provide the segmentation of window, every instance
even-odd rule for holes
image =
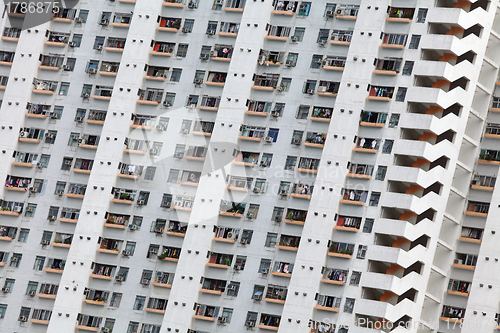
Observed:
[[[182,69],[180,68],[173,68],[172,71],[170,78],[170,81],[173,82],[179,82],[181,77]]]
[[[15,268],[19,267],[21,259],[22,259],[22,254],[18,253],[13,253],[11,257],[10,266]]]
[[[360,281],[361,273],[362,272],[354,271],[353,271],[352,275],[351,273],[350,285],[354,286],[358,286]]]
[[[410,76],[412,73],[412,72],[414,65],[414,61],[405,61],[402,71],[402,75],[406,76]]]
[[[46,135],[45,138],[45,143],[48,144],[54,144],[56,139],[57,133],[57,131],[48,130]],[[49,158],[50,160],[50,157]]]
[[[114,292],[113,293],[111,297],[109,307],[119,308],[121,301],[122,297],[122,293],[118,293]]]
[[[370,198],[369,202],[369,206],[374,206],[374,207],[378,206],[379,201],[381,193],[379,192],[372,192]]]
[[[317,69],[321,67],[322,59],[323,61],[323,56],[321,55],[313,55],[312,58],[310,66],[310,68],[315,69]],[[313,81],[316,82],[316,80]],[[312,80],[307,80],[310,81]]]
[[[186,134],[190,132],[192,122],[193,121],[184,119],[182,122],[181,127],[181,133],[182,133]]]
[[[206,33],[210,35],[214,35],[217,30],[218,22],[216,21],[209,21],[208,24]]]
[[[62,106],[54,106],[53,113],[54,115],[55,113],[57,117],[56,119],[61,119],[61,118],[63,111],[64,107]],[[52,118],[50,119],[54,119],[55,118]]]
[[[293,144],[300,144],[302,143],[303,135],[303,131],[299,131],[295,130],[294,131],[292,135],[292,138],[290,143]]]
[[[266,241],[264,246],[267,247],[273,247],[276,245],[278,234],[276,233],[267,233]]]
[[[185,58],[187,54],[188,48],[188,44],[179,44],[178,47],[176,56]],[[178,82],[177,80],[176,82]]]
[[[180,171],[177,169],[171,169],[169,174],[167,182],[173,183],[177,183],[178,181]]]
[[[320,29],[318,33],[317,41],[315,42],[322,44],[326,44],[327,40],[328,42],[329,33],[330,35],[330,30],[328,29]]]
[[[14,287],[15,281],[15,279],[6,278],[5,280],[4,287],[7,288],[9,293],[12,293]]]
[[[62,162],[61,169],[61,170],[66,171],[70,171],[72,167],[73,159],[73,158],[68,157],[64,157]],[[73,146],[75,145],[70,145]]]
[[[141,227],[143,219],[143,217],[139,216],[134,216],[132,220],[132,223],[131,224],[137,227],[138,232],[139,231]]]
[[[412,35],[409,46],[409,49],[418,49],[421,36],[419,35]]]
[[[128,275],[129,269],[130,268],[124,267],[120,267],[117,274],[118,276],[122,276],[123,277],[123,281],[126,281]]]
[[[22,228],[21,227],[20,232],[18,238],[18,240],[19,242],[26,243],[27,241],[30,229]]]
[[[28,203],[28,205],[25,212],[25,216],[28,217],[34,217],[37,206],[38,205],[34,204]]]
[[[373,226],[374,222],[374,219],[368,218],[366,218],[365,221],[363,228],[363,232],[366,233],[371,233],[372,231]]]
[[[298,59],[298,53],[290,53],[292,52],[288,53],[285,63],[285,66],[290,67],[295,67],[297,63]]]
[[[171,92],[166,92],[165,96],[164,105],[167,106],[172,106],[174,103],[176,94]]]
[[[66,184],[66,182],[59,182],[59,180],[56,184],[55,193],[53,193],[58,195],[59,195],[59,194],[64,192]]]
[[[297,158],[296,156],[287,156],[286,162],[285,163],[284,170],[294,170],[295,166],[296,166]]]
[[[261,259],[261,261],[259,267],[259,273],[263,273],[267,272],[270,268],[271,264],[271,260],[269,259]]]
[[[204,45],[205,46],[202,46],[200,54],[200,59],[203,59],[208,60],[210,55],[211,49],[213,47]]]
[[[65,82],[61,82],[59,91],[59,95],[62,96],[67,96],[69,89],[70,83]]]
[[[80,10],[79,15],[78,17],[82,19],[83,23],[86,23],[87,21],[88,16],[89,12],[88,10]]]
[[[138,333],[139,326],[139,322],[134,322],[130,321],[128,327],[127,332],[125,333]]]
[[[153,142],[150,152],[150,155],[153,156],[159,156],[161,155],[162,143],[163,142],[155,142],[157,141]]]
[[[160,126],[163,128],[163,131],[166,131],[168,127],[169,122],[169,118],[165,117],[160,117],[158,124]]]
[[[345,304],[344,307],[344,312],[348,313],[352,313],[353,312],[354,302],[355,304],[355,299],[350,298],[346,298]]]
[[[93,86],[90,84],[84,84],[82,88],[81,97],[88,98],[86,97],[91,95]]]
[[[399,102],[403,102],[405,101],[406,91],[407,93],[407,88],[403,87],[399,87],[397,91],[396,98],[395,96],[395,101]]]
[[[378,166],[375,179],[377,180],[381,180],[381,181],[385,180],[385,178],[387,170],[387,166]]]
[[[305,105],[300,105],[298,108],[296,116],[297,119],[307,119],[308,115],[309,115],[309,111],[310,107]]]
[[[196,70],[193,82],[197,84],[197,83],[202,82],[203,82],[205,77],[206,71],[202,70]]]
[[[419,8],[418,11],[416,19],[417,24],[418,23],[425,23],[426,19],[426,17],[428,10],[427,8]]]
[[[84,35],[80,34],[73,34],[72,42],[76,44],[75,45],[74,47],[79,47],[81,46],[82,36]]]
[[[66,67],[67,65],[68,67],[70,68],[65,70],[69,71],[74,71],[74,70],[76,63],[76,58],[67,58],[66,63]]]
[[[133,310],[143,310],[145,303],[146,297],[144,296],[139,296],[137,295],[133,306]]]
[[[267,135],[268,137],[272,137],[273,138],[273,142],[276,142],[278,137],[279,131],[279,129],[275,128],[269,128],[268,134]]]
[[[53,232],[51,231],[44,231],[42,235],[42,240],[41,238],[42,245],[45,240],[47,242],[50,243],[52,236]],[[47,245],[46,243],[45,245]]]
[[[311,95],[313,95],[315,91],[317,82],[316,80],[307,80],[306,82],[305,80],[303,87],[302,92]]]
[[[250,244],[253,234],[253,230],[247,230],[245,228],[242,232],[241,237],[242,241],[244,239],[246,240],[246,244]]]
[[[327,17],[327,12],[335,12],[336,6],[336,4],[332,3],[327,3],[325,7],[324,15],[322,16]]]
[[[298,8],[297,16],[308,16],[311,8],[311,2],[302,2]]]
[[[384,142],[382,150],[383,155],[384,154],[391,154],[394,141],[395,140],[387,140],[387,138]]]
[[[50,155],[42,154],[40,158],[39,163],[42,168],[47,168],[50,160]]]
[[[76,111],[74,121],[79,122],[80,122],[79,119],[84,119],[86,115],[86,109],[82,109],[78,108]]]
[[[294,33],[292,37],[295,37],[297,40],[297,42],[301,42],[303,39],[305,32],[305,28],[300,27],[296,27]]]
[[[5,318],[5,314],[7,309],[7,304],[0,304],[0,319],[1,319]]]
[[[199,97],[198,95],[189,95],[187,99],[186,106],[189,107],[196,107],[198,103]]]
[[[37,256],[36,256],[33,269],[39,271],[41,271],[43,268],[45,260],[45,257]]]
[[[133,256],[135,251],[136,243],[136,242],[127,241],[126,245],[125,246],[124,251],[128,251],[129,255],[128,253],[129,256]]]
[[[290,78],[282,78],[280,86],[282,91],[284,92],[288,92],[289,91],[292,79]]]
[[[264,165],[268,167],[270,166],[272,160],[273,154],[267,153],[263,153],[262,155],[261,162],[261,166],[265,166]]]
[[[105,37],[97,36],[94,43],[93,49],[102,49],[103,45],[104,45]]]
[[[367,248],[367,246],[365,245],[359,245],[356,257],[358,259],[365,259]]]
[[[184,24],[184,30],[183,32],[191,33],[192,32],[195,20],[191,19],[185,19]]]
[[[150,192],[140,191],[138,195],[138,201],[143,200],[143,205],[147,205],[149,198]]]
[[[235,267],[235,270],[239,270],[242,271],[244,270],[247,258],[246,256],[242,256],[238,255],[237,257],[236,255],[236,259],[234,267]]]
[[[240,285],[240,283],[239,282],[231,281],[228,286],[227,289],[227,294],[228,296],[237,297],[239,291]],[[232,308],[231,310],[231,315],[232,313]]]
[[[388,127],[391,128],[397,128],[399,123],[400,115],[398,114],[392,114],[390,118]]]
[[[223,308],[223,310],[221,316],[225,318],[226,318],[226,323],[230,323],[231,321],[232,316],[233,312],[233,309],[227,308]]]
[[[144,180],[150,180],[150,181],[154,180],[155,173],[156,171],[156,167],[148,166],[146,169],[144,177]]]
[[[29,281],[27,286],[26,295],[29,295],[31,291],[36,293],[38,286],[38,282],[33,281]]]

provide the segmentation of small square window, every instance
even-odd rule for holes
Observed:
[[[156,171],[156,167],[149,166],[147,167],[146,168],[145,174],[144,176],[144,180],[150,180],[150,181],[154,180],[155,173]]]
[[[311,2],[302,2],[298,8],[298,10],[297,15],[300,16],[305,17],[303,16],[308,16],[311,9]]]
[[[183,32],[186,33],[191,33],[193,29],[195,20],[193,19],[185,19],[184,23],[184,27]]]
[[[356,271],[352,271],[354,272],[351,274],[350,282],[349,284],[353,286],[358,286],[360,281],[361,276],[361,272]]]
[[[227,308],[223,308],[222,314],[221,317],[226,318],[226,323],[230,323],[231,321],[232,316],[233,312],[233,309]],[[229,290],[228,291],[229,293]]]
[[[0,304],[0,319],[1,319],[5,318],[5,314],[7,309],[7,304]]]
[[[190,132],[191,128],[192,121],[184,119],[181,125],[181,127],[180,132],[184,134],[188,134]]]
[[[325,7],[324,15],[322,16],[326,17],[330,17],[326,15],[328,14],[326,13],[331,12],[329,13],[333,12],[334,13],[336,8],[336,4],[332,3],[327,3]]]
[[[288,92],[289,91],[292,79],[290,78],[282,78],[280,86],[282,91],[284,92]]]
[[[382,150],[383,155],[384,154],[391,154],[393,145],[394,144],[394,140],[387,140],[387,138],[384,142]]]
[[[402,75],[406,76],[410,76],[412,73],[412,72],[414,65],[414,61],[405,61],[402,71]]]
[[[180,170],[175,169],[171,169],[169,174],[168,179],[167,181],[171,183],[177,183],[178,181]]]
[[[30,229],[22,228],[21,227],[20,232],[18,237],[18,241],[22,243],[26,243],[28,238]]]
[[[419,35],[412,35],[409,46],[409,49],[418,49],[421,36]]]
[[[64,107],[62,106],[54,106],[53,113],[53,115],[51,115],[51,120],[56,119],[61,119]]]
[[[72,42],[75,43],[74,47],[79,47],[81,46],[82,36],[84,35],[80,34],[73,34]]]
[[[379,192],[372,192],[370,198],[369,202],[369,206],[373,206],[374,207],[378,206],[379,201],[381,193]]]
[[[64,70],[68,71],[74,71],[74,70],[76,63],[76,58],[67,58],[66,63],[66,65],[68,68]]]
[[[425,23],[428,10],[427,8],[419,8],[418,11],[416,21],[418,23]]]
[[[141,296],[137,295],[134,303],[133,310],[139,310],[139,311],[144,309],[145,301],[146,301],[146,297],[145,296]]]
[[[346,298],[345,304],[344,307],[344,312],[348,313],[352,313],[353,311],[354,306],[355,302],[355,299],[350,298]]]
[[[179,57],[185,58],[187,55],[188,48],[188,44],[179,44],[178,47],[177,51],[176,56]],[[177,80],[176,82],[178,82]]]
[[[296,118],[299,119],[307,119],[309,115],[310,107],[305,105],[300,105],[298,108]]]
[[[378,166],[375,178],[377,180],[381,180],[381,181],[385,180],[385,178],[387,170],[387,166]]]
[[[9,266],[11,267],[18,268],[20,264],[22,258],[22,254],[18,253],[13,253],[11,257],[10,264]]]
[[[407,93],[407,88],[403,87],[399,87],[397,91],[396,98],[395,96],[395,101],[399,102],[403,102],[405,101],[406,91]]]
[[[61,82],[59,92],[59,96],[67,96],[68,94],[70,83],[66,82]]]
[[[95,39],[93,49],[102,49],[103,45],[104,45],[105,37],[97,36]]]
[[[325,44],[328,40],[329,34],[330,34],[330,30],[328,29],[320,29],[318,35],[317,40],[316,42],[321,44]]]
[[[267,247],[275,247],[276,243],[277,243],[277,239],[278,235],[277,233],[267,233],[266,241],[264,246]]]
[[[298,42],[304,41],[303,40],[303,39],[305,32],[305,28],[301,27],[296,27],[294,32],[293,37],[296,37],[297,41]]]
[[[400,115],[398,114],[392,114],[390,118],[388,127],[391,128],[397,128],[399,123]]]
[[[173,82],[179,82],[181,77],[182,71],[182,69],[180,68],[173,68],[172,71],[170,78],[170,81]]]
[[[371,233],[373,228],[374,220],[375,219],[367,218],[366,217],[365,222],[363,228],[363,233]]]
[[[200,59],[208,60],[209,58],[212,47],[211,46],[203,45],[201,49],[200,55]]]
[[[166,92],[165,96],[164,105],[166,106],[170,106],[174,105],[176,94],[172,92]]]
[[[48,144],[54,144],[56,139],[57,133],[57,131],[49,130],[46,135],[45,138],[45,143]],[[50,160],[50,155],[49,158]],[[47,163],[48,165],[48,160]],[[46,156],[48,156],[47,154]]]
[[[39,161],[39,165],[43,168],[47,168],[50,161],[50,155],[42,154]]]
[[[356,258],[359,259],[365,259],[367,248],[367,246],[365,245],[359,245],[358,248],[357,254]]]
[[[88,14],[89,16],[89,11],[87,10],[80,10],[78,17],[82,19],[83,23],[86,23],[87,22]]]
[[[322,59],[323,61],[323,56],[321,55],[313,55],[312,58],[310,66],[310,68],[315,69],[317,69],[321,67]],[[316,82],[316,80],[313,81]]]

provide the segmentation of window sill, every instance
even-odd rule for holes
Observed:
[[[153,51],[152,50],[151,55],[156,56],[160,56],[171,57],[172,54],[171,53],[163,52]]]
[[[27,167],[31,168],[34,167],[34,164],[30,163],[18,162],[13,162],[12,165],[22,167]]]
[[[133,205],[134,201],[133,200],[117,199],[112,199],[111,201],[115,203],[131,205]]]
[[[112,72],[102,71],[97,72],[100,74],[98,75],[107,76],[117,76],[117,72]]]
[[[42,65],[38,67],[40,68],[38,69],[42,70],[57,71],[61,70],[60,69],[60,67],[46,66]]]
[[[318,305],[317,306],[316,304],[315,309],[326,311],[333,312],[337,312],[339,311],[338,308],[327,307]]]
[[[163,27],[157,27],[158,32],[159,31],[166,32],[172,32],[177,33],[179,29],[175,28]]]
[[[155,101],[142,100],[138,100],[137,103],[138,104],[144,105],[157,106],[159,105],[159,102]]]
[[[293,193],[292,192],[291,197],[302,199],[305,199],[310,200],[312,196],[312,195],[303,194]]]
[[[110,101],[111,97],[112,96],[102,96],[94,95],[91,97],[97,100],[99,100]]]
[[[59,47],[64,48],[67,44],[68,43],[60,42],[53,42],[47,41],[46,40],[45,45],[50,46]]]
[[[36,114],[28,113],[27,112],[26,117],[32,118],[36,118],[45,119],[48,117],[46,115],[40,114]]]
[[[217,33],[219,36],[226,37],[237,37],[238,33],[224,32],[219,32]]]
[[[54,95],[54,91],[49,90],[45,90],[35,89],[34,88],[33,93],[38,94],[43,94]]]
[[[305,225],[305,221],[300,221],[288,219],[285,219],[284,222],[288,224],[298,225],[302,226]]]
[[[250,111],[246,111],[245,113],[249,115],[265,117],[269,116],[268,115],[268,113],[266,112]]]
[[[399,23],[410,23],[411,21],[411,19],[407,18],[399,18],[389,17],[386,19],[388,22]]]
[[[340,200],[341,203],[346,204],[353,205],[364,206],[364,202],[359,201],[355,201],[342,199],[343,200]]]
[[[349,173],[348,172],[347,177],[354,178],[367,179],[371,179],[371,176],[369,175],[357,174]]]
[[[87,118],[86,123],[90,124],[103,125],[104,125],[104,120],[100,121],[102,120],[94,120],[88,119]]]
[[[269,36],[269,35],[265,37],[266,39],[275,41],[286,42],[288,39],[288,37],[273,36]]]
[[[72,23],[73,21],[73,19],[67,18],[61,18],[56,17],[52,18],[52,21],[56,22],[65,23]]]
[[[163,6],[168,7],[172,7],[183,8],[184,6],[184,4],[182,3],[175,3],[169,2],[165,2],[164,1]]]
[[[109,52],[117,52],[121,53],[123,52],[123,48],[107,47],[105,47],[105,50]]]
[[[358,232],[359,229],[358,229],[354,227],[335,226],[334,229],[341,231],[354,232]]]

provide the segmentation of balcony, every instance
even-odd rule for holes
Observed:
[[[445,305],[443,307],[440,319],[442,321],[457,323],[462,323],[463,320],[465,316],[465,313],[466,309],[462,308],[458,308],[450,306]]]
[[[206,156],[207,152],[208,149],[206,147],[198,146],[189,146],[187,150],[184,157],[188,160],[199,161],[205,161]]]
[[[53,32],[49,31],[48,34],[48,39],[45,43],[45,45],[57,47],[65,47],[67,44],[69,40],[70,35],[69,33],[65,33]]]
[[[15,151],[14,154],[14,162],[11,164],[13,165],[21,167],[26,167],[30,168],[34,167],[34,164],[37,163],[39,155],[37,154]]]
[[[350,259],[352,254],[353,253],[355,244],[344,243],[336,242],[331,242],[329,249],[328,256],[340,258]]]
[[[298,5],[298,1],[277,1],[273,11],[272,10],[272,14],[276,15],[293,16],[296,10]]]
[[[105,306],[109,297],[109,292],[98,290],[85,288],[85,289],[84,293],[86,297],[84,301],[84,302],[88,304],[101,306]]]
[[[169,224],[166,234],[171,236],[184,237],[186,233],[187,229],[187,224],[175,221],[170,221]]]
[[[341,46],[349,46],[352,38],[353,32],[354,31],[348,30],[333,30],[331,35],[330,44]]]
[[[293,236],[281,235],[277,248],[281,250],[294,251],[298,251],[299,244],[301,238],[296,236]]]
[[[342,4],[337,7],[336,12],[336,18],[342,20],[356,20],[360,6],[358,5],[342,5]]]
[[[473,179],[471,183],[471,187],[472,189],[488,191],[493,191],[496,181],[496,177],[477,175],[478,174],[474,175]]]
[[[61,9],[56,13],[54,13],[54,15],[52,19],[52,21],[56,22],[65,23],[73,23],[74,20],[76,15],[76,10],[72,9]]]
[[[404,34],[390,34],[384,33],[382,38],[382,42],[381,46],[382,48],[395,49],[403,50],[405,46],[407,41],[408,35]]]
[[[371,138],[358,138],[358,141],[355,148],[353,150],[360,153],[370,153],[374,154],[377,153],[380,144],[380,140]]]
[[[243,152],[243,151],[239,153],[238,154],[233,162],[233,164],[240,165],[248,167],[254,167],[258,162],[260,155],[260,153],[256,152]]]
[[[114,27],[121,28],[129,28],[131,23],[132,18],[132,14],[129,13],[125,14],[122,13],[118,14],[118,13],[114,15],[113,21],[111,25]]]
[[[173,247],[163,246],[163,250],[161,254],[158,255],[158,259],[161,260],[174,262],[178,262],[180,256],[181,250],[182,249]]]
[[[78,158],[77,160],[76,158],[75,164],[73,170],[73,172],[77,173],[86,174],[90,174],[93,166],[93,160],[84,159]]]
[[[3,34],[1,38],[3,41],[10,42],[18,42],[21,33],[21,29],[13,27],[10,28],[6,27],[5,26]]]
[[[207,80],[205,82],[206,85],[212,86],[223,87],[225,84],[227,73],[221,72],[209,72]]]
[[[82,184],[70,183],[68,189],[66,193],[66,197],[78,199],[83,199],[85,195],[87,186],[86,184]]]
[[[326,139],[326,134],[317,132],[307,132],[305,142],[302,144],[307,147],[318,148],[324,148],[324,146]]]
[[[118,177],[125,179],[131,179],[135,180],[139,179],[139,176],[142,175],[144,167],[143,166],[135,165],[120,163],[119,166],[119,172]]]
[[[241,13],[244,11],[245,3],[246,5],[246,0],[229,0],[223,8],[224,11],[237,13]]]
[[[220,206],[219,215],[223,216],[240,218],[242,217],[245,210],[246,204],[244,203],[237,203],[229,201],[222,200],[220,204]]]
[[[263,313],[262,312],[260,319],[260,321],[258,325],[258,328],[266,330],[278,331],[281,318],[281,316],[271,315]]]
[[[152,285],[157,287],[166,288],[171,288],[174,278],[175,274],[158,271],[157,271],[155,275],[154,282],[152,282]]]
[[[175,43],[155,42],[153,46],[153,50],[150,55],[157,56],[162,56],[169,57],[171,56],[175,46]]]
[[[145,80],[154,81],[160,81],[164,82],[165,81],[168,74],[169,67],[165,67],[153,66],[148,66],[147,69]]]
[[[288,208],[287,213],[286,213],[284,222],[288,224],[300,225],[304,225],[307,215],[308,212],[304,210],[300,210]]]
[[[265,50],[261,49],[260,54],[258,58],[258,64],[262,66],[280,66],[284,61],[285,52],[273,51]]]
[[[153,313],[164,314],[166,310],[167,303],[167,299],[155,298],[150,297],[146,306],[145,309],[146,312]]]
[[[184,7],[183,0],[164,0],[163,6],[171,8],[182,8]]]
[[[158,31],[169,32],[178,32],[181,26],[182,19],[180,18],[164,17],[160,17],[159,20],[159,25],[157,28]]]
[[[410,23],[413,18],[415,10],[414,8],[408,8],[390,7],[387,20],[388,22],[401,23]]]
[[[373,173],[374,166],[370,165],[358,164],[350,164],[349,167],[349,172],[346,177],[361,179],[371,179],[371,176]]]
[[[216,61],[229,62],[231,59],[234,49],[232,45],[217,44],[213,47],[215,48],[210,52],[210,56],[211,60]]]
[[[479,202],[469,201],[468,204],[467,209],[465,212],[465,214],[470,216],[487,217],[488,215],[489,208],[490,204],[489,203]]]
[[[201,176],[201,172],[187,171],[183,171],[180,179],[179,184],[187,186],[190,186],[197,187],[199,183],[199,180]]]
[[[164,91],[163,89],[158,89],[149,88],[145,89],[139,89],[139,99],[136,103],[144,105],[158,106],[161,102],[163,97]]]
[[[111,99],[112,95],[113,87],[107,86],[98,86],[96,85],[94,93],[95,94],[91,97],[97,100],[109,101]]]
[[[319,85],[316,94],[320,96],[331,97],[336,97],[338,93],[340,82],[326,81],[319,81]]]
[[[329,284],[338,285],[345,285],[345,283],[347,279],[348,271],[346,270],[337,269],[333,268],[325,268],[321,282]]]
[[[202,98],[200,105],[198,106],[199,110],[206,111],[218,111],[218,109],[220,101],[220,97],[217,97],[204,95]]]
[[[94,332],[98,332],[99,331],[99,327],[103,319],[102,317],[98,317],[86,315],[79,313],[77,317],[77,324],[76,329],[81,330]]]
[[[214,241],[223,243],[227,243],[234,244],[238,238],[240,230],[238,229],[226,227],[214,227],[215,231]]]
[[[394,87],[373,86],[369,86],[369,96],[367,96],[367,99],[372,101],[376,101],[389,102],[392,98],[394,91]]]
[[[220,296],[221,295],[225,292],[227,281],[223,280],[211,279],[207,278],[203,278],[203,282],[202,286],[200,290],[201,293],[216,295]]]
[[[363,206],[365,203],[368,195],[368,191],[354,190],[347,189],[343,188],[341,192],[342,197],[343,198],[339,201],[344,204]]]
[[[318,295],[317,298],[317,304],[315,307],[315,309],[332,312],[339,312],[339,310],[341,302],[341,298],[325,295]]]
[[[126,39],[124,38],[115,38],[109,37],[107,40],[106,47],[105,45],[105,50],[109,52],[122,53],[124,49],[126,41]]]
[[[325,60],[322,61],[322,67],[324,70],[333,71],[342,71],[344,70],[347,58],[345,57],[341,57],[327,56]]]
[[[117,75],[119,68],[119,62],[104,62],[104,60],[101,64],[98,74],[105,76],[113,76],[111,77],[117,76]]]
[[[37,79],[33,79],[33,83],[35,87],[33,91],[33,93],[38,94],[53,95],[56,90],[58,86],[58,82],[52,81],[44,81]]]
[[[398,74],[399,73],[402,61],[402,58],[383,58],[381,59],[376,59],[375,62],[375,67],[374,74],[383,75],[394,76]]]
[[[269,102],[257,101],[251,100],[247,100],[247,110],[245,113],[249,115],[256,116],[267,117],[271,109],[273,103]]]
[[[43,270],[46,272],[51,273],[62,274],[66,263],[66,261],[62,259],[58,259],[52,258],[48,260],[48,262],[47,267]]]
[[[260,127],[244,125],[241,125],[241,130],[239,138],[240,140],[251,141],[261,142],[262,139],[265,135],[266,128],[264,127]]]
[[[268,285],[267,290],[265,297],[265,301],[271,303],[281,304],[285,304],[286,299],[287,295],[287,287],[283,286],[273,285],[269,284],[271,285]]]
[[[219,308],[214,306],[205,305],[199,304],[195,304],[195,315],[192,317],[195,319],[208,321],[215,322],[218,316],[219,310]]]
[[[26,192],[32,180],[31,178],[21,177],[12,176],[8,175],[6,179],[5,186],[6,190],[25,192]]]
[[[279,277],[283,277],[290,278],[292,274],[294,265],[290,263],[284,262],[275,261],[271,273],[271,275]]]
[[[210,255],[209,261],[207,264],[207,266],[215,268],[228,269],[232,264],[233,259],[233,255],[227,254],[211,252]]]
[[[320,161],[321,160],[317,159],[301,157],[299,161],[298,167],[297,170],[299,172],[317,174]]]
[[[455,280],[450,279],[447,292],[449,294],[458,296],[467,297],[469,296],[470,287],[471,283],[470,282]]]
[[[212,135],[215,124],[214,122],[201,121],[197,121],[194,125],[192,133],[194,135],[206,136],[210,137]]]
[[[126,138],[124,143],[126,147],[124,151],[125,153],[132,154],[145,155],[148,147],[149,143],[148,141],[131,139],[127,138]]]
[[[291,27],[283,26],[276,26],[268,25],[267,30],[267,34],[265,38],[268,40],[275,41],[285,42],[287,41],[291,31]]]
[[[372,127],[376,127],[380,128],[384,126],[386,122],[387,117],[387,113],[374,112],[368,111],[363,111],[361,112],[360,121],[360,126]]]
[[[116,268],[116,266],[106,265],[95,263],[93,265],[93,270],[90,277],[92,278],[111,281],[112,279],[112,275],[114,272]]]
[[[278,74],[265,74],[261,75],[255,75],[254,80],[254,84],[252,87],[253,90],[268,91],[274,91],[274,90],[277,86],[280,75]]]
[[[130,215],[126,215],[109,213],[107,211],[105,219],[105,226],[111,228],[121,229],[125,229],[128,224],[130,217]]]
[[[333,112],[333,108],[319,107],[314,106],[310,119],[311,121],[318,122],[330,122]]]
[[[361,224],[361,219],[360,217],[338,216],[337,221],[337,223],[334,229],[342,231],[354,232],[358,232],[359,229]]]
[[[107,111],[94,110],[90,109],[89,112],[88,116],[85,123],[99,125],[103,125],[106,118]]]
[[[494,150],[488,150],[482,149],[480,152],[478,162],[484,164],[493,164],[500,165],[500,151]]]
[[[311,199],[314,187],[313,185],[304,184],[299,182],[294,184],[290,195],[295,198],[301,199],[305,199],[309,200]]]
[[[8,17],[15,18],[25,18],[26,14],[24,13],[23,12],[22,7],[17,4],[11,4],[7,11],[7,13]]]
[[[15,217],[20,216],[23,210],[24,205],[25,204],[20,202],[6,201],[0,201],[0,215],[15,216]],[[1,231],[8,227],[4,227],[0,226],[0,240],[4,240],[11,241],[13,237],[7,237],[5,236],[3,231]],[[18,230],[14,228],[13,230]]]
[[[64,248],[70,248],[72,242],[73,236],[73,234],[56,233],[52,246]]]
[[[123,242],[124,241],[114,239],[102,238],[101,241],[99,249],[97,251],[101,253],[103,253],[117,255],[120,253],[120,248]]]
[[[238,33],[240,27],[240,23],[225,22],[221,22],[220,24],[220,28],[218,34],[219,36],[232,37],[236,37]]]
[[[481,238],[483,233],[483,229],[474,228],[468,227],[462,227],[461,236],[459,237],[459,241],[473,243],[482,243]]]
[[[137,194],[136,190],[123,189],[117,188],[113,188],[113,193],[114,195],[112,200],[111,201],[115,203],[122,204],[132,205],[134,202]]]
[[[134,129],[138,129],[136,128],[147,130],[152,130],[154,125],[156,121],[156,116],[141,115],[137,114],[132,114],[132,123],[131,128]]]
[[[191,211],[194,203],[194,197],[188,196],[176,196],[172,208],[173,210],[186,211]]]
[[[475,270],[475,269],[477,262],[478,257],[475,255],[460,253],[457,252],[455,255],[455,258],[453,263],[452,266],[459,269],[471,270]]]
[[[12,241],[15,236],[17,232],[17,228],[16,227],[2,226],[4,225],[0,226],[0,241]],[[4,205],[0,211],[1,212],[7,212],[9,211],[4,208],[6,208]],[[14,210],[15,212],[15,207]]]

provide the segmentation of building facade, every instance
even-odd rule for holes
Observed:
[[[262,331],[324,333],[369,332],[495,332],[500,324],[500,282],[496,276],[499,254],[496,244],[498,197],[495,185],[500,159],[500,94],[496,89],[500,60],[500,16],[497,1],[435,0],[351,0],[346,2],[254,0],[81,0],[72,8],[56,8],[50,21],[24,30],[30,7],[9,3],[3,14],[0,47],[0,178],[6,181],[0,192],[0,332],[37,332],[193,333]]]

